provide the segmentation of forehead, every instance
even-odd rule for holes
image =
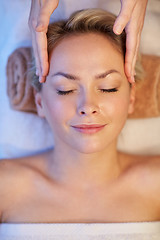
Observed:
[[[72,68],[72,71],[77,68],[80,70],[85,67],[83,66],[89,67],[93,70],[96,67],[105,65],[105,69],[108,65],[108,69],[112,65],[116,66],[121,65],[121,68],[124,64],[124,62],[122,54],[121,54],[110,40],[105,36],[101,34],[97,33],[86,33],[84,34],[79,34],[68,36],[59,42],[53,50],[51,55],[50,62],[51,67],[57,68],[61,67],[62,69],[63,67]]]

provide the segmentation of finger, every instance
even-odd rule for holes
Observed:
[[[48,73],[49,68],[48,59],[47,44],[47,40],[46,33],[42,32],[36,32],[36,37],[37,47],[39,60],[41,67],[41,76],[46,76]]]
[[[126,40],[126,48],[125,65],[125,72],[127,76],[131,81],[134,80],[134,75],[135,71],[134,70],[136,61],[139,48],[140,41],[143,25],[138,26],[138,19],[137,21],[131,24],[131,23],[128,24],[126,28],[127,37]]]
[[[126,47],[125,64],[125,72],[128,78],[133,78],[132,73],[132,65],[136,50],[137,46],[138,38],[137,27],[135,22],[134,25],[130,23],[129,23],[126,28],[126,34],[127,32],[126,41]]]
[[[34,1],[32,0],[31,3],[30,12],[29,16],[28,23],[30,29],[34,28],[36,25],[37,24],[35,11],[36,7],[36,1]]]
[[[114,33],[117,34],[121,34],[124,29],[129,21],[131,17],[132,13],[136,3],[136,1],[126,0],[121,0],[121,9],[119,14],[114,24],[113,29]]]
[[[43,73],[43,75],[47,75],[48,69],[48,63],[47,46],[46,33],[42,35],[43,34],[38,34],[37,31],[35,31],[37,24],[37,20],[39,15],[40,9],[40,0],[34,0],[32,1],[31,2],[31,8],[29,20],[29,26],[31,31],[32,39],[33,50],[35,58],[36,72],[41,78]],[[47,27],[46,29],[45,33],[47,31]],[[41,50],[42,48],[42,52],[41,54]],[[43,80],[44,82],[44,78],[42,78]],[[43,0],[42,0],[43,2],[45,1]],[[45,40],[42,39],[44,38]],[[46,41],[46,45],[45,43]]]
[[[132,71],[132,76],[135,76],[136,72],[135,74],[135,67],[137,59],[137,57],[139,49],[140,42],[141,36],[141,32],[138,33],[138,38],[136,48],[135,54],[133,59],[131,73]]]
[[[36,31],[46,31],[47,33],[47,29],[49,24],[50,17],[53,12],[57,7],[59,2],[58,0],[47,0],[41,8],[39,14],[37,22]]]
[[[40,75],[41,70],[39,58],[38,50],[36,42],[36,37],[35,30],[37,23],[37,16],[39,11],[37,11],[39,7],[39,5],[38,1],[34,0],[31,1],[31,6],[29,18],[28,23],[30,29],[32,42],[33,51],[35,60],[36,70],[36,75]]]
[[[36,40],[36,35],[34,31],[31,31],[32,39],[32,43],[34,55],[36,67],[36,75],[41,75],[41,68],[40,63],[38,50]]]
[[[46,77],[44,76],[40,76],[39,79],[40,84],[41,83],[45,83],[46,79]]]

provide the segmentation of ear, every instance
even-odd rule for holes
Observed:
[[[36,106],[38,115],[43,118],[45,117],[44,113],[44,109],[43,104],[42,97],[41,93],[36,91],[35,89],[34,92],[35,102]]]
[[[135,83],[133,83],[131,84],[130,97],[130,101],[128,110],[128,114],[132,114],[134,110],[135,96],[136,88],[135,87]]]

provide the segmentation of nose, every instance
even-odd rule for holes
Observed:
[[[97,99],[93,97],[95,96],[88,96],[90,95],[84,96],[85,95],[81,96],[81,99],[79,99],[78,108],[77,107],[78,111],[78,114],[81,115],[91,115],[95,114],[94,115],[99,113],[99,111],[98,102],[96,101]]]
[[[79,110],[79,112],[80,115],[85,115],[96,114],[97,112],[97,111],[92,109],[92,108],[87,107],[86,109],[86,107]]]

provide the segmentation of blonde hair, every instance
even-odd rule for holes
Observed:
[[[56,22],[49,24],[47,35],[47,45],[49,60],[50,58],[53,50],[56,45],[63,39],[69,36],[73,35],[89,33],[97,33],[105,35],[108,39],[117,49],[123,56],[125,59],[126,47],[126,34],[124,30],[120,35],[118,35],[114,34],[113,29],[113,27],[116,17],[115,15],[104,10],[95,8],[93,9],[88,9],[77,11],[70,16],[69,19]],[[38,91],[41,91],[42,85],[42,83],[39,83],[38,77],[34,74],[34,75],[32,83],[33,87]]]

